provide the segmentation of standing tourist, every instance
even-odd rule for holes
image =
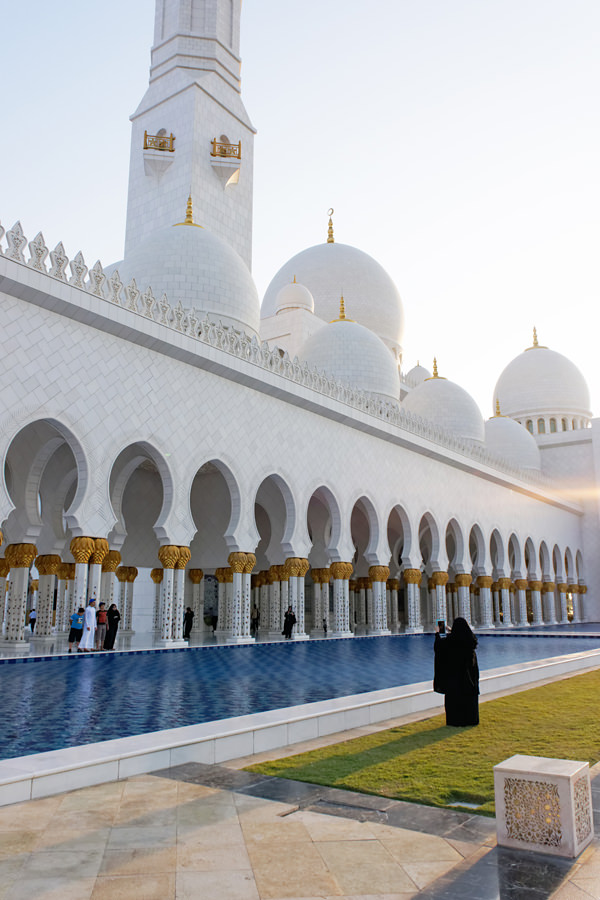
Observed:
[[[70,617],[70,629],[68,639],[69,644],[68,653],[72,652],[73,643],[76,643],[78,651],[80,653],[79,644],[81,640],[83,632],[84,613],[85,613],[84,607],[79,607],[78,611],[73,613]]]
[[[448,637],[442,637],[437,626],[434,645],[435,661],[435,690],[445,694],[446,725],[460,727],[479,725],[478,701],[479,689],[479,672],[476,651],[477,639],[464,617],[456,617]]]
[[[291,605],[289,606],[284,616],[284,627],[282,633],[286,639],[291,639],[293,626],[296,624],[296,618]]]
[[[250,630],[250,634],[255,637],[257,633],[259,624],[259,619],[260,615],[256,602],[251,609]]]
[[[96,625],[95,648],[96,651],[100,651],[103,649],[107,631],[107,626],[108,622],[107,613],[104,602],[100,602],[96,615]]]
[[[113,650],[121,617],[118,609],[115,603],[112,603],[107,613],[108,625],[106,637],[104,643],[104,650]]]
[[[194,613],[192,609],[188,606],[184,615],[183,630],[183,638],[187,640],[190,638],[193,622],[194,617]]]
[[[29,622],[31,633],[33,634],[34,632],[37,616],[36,610],[32,608],[29,614]]]
[[[83,651],[94,651],[96,624],[96,601],[93,597],[89,602],[89,604],[85,611],[83,630],[83,636],[78,647]]]

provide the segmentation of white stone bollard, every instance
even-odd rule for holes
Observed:
[[[494,775],[497,839],[499,845],[576,858],[594,837],[591,789],[588,762],[519,755],[515,755],[494,767]]]

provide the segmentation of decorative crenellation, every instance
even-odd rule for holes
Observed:
[[[46,246],[41,231],[29,244],[29,260],[23,255],[28,242],[18,221],[6,234],[7,248],[4,253],[0,245],[0,255],[59,280],[157,323],[303,386],[417,436],[424,438],[462,455],[526,481],[551,486],[552,480],[538,471],[521,469],[493,454],[485,447],[459,438],[432,422],[410,413],[397,402],[383,400],[371,393],[358,390],[315,369],[275,347],[271,349],[266,341],[261,343],[257,338],[205,318],[196,310],[183,307],[180,300],[173,307],[165,294],[159,301],[154,297],[151,287],[141,293],[134,279],[124,286],[117,269],[107,278],[99,259],[89,270],[80,251],[70,262],[60,241],[52,252]],[[48,254],[52,265],[48,269],[46,261]],[[0,227],[0,241],[5,232]],[[66,276],[67,268],[71,270],[71,277]]]

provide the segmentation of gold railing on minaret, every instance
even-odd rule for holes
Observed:
[[[144,137],[144,142],[143,149],[146,150],[150,149],[163,151],[174,152],[174,142],[175,138],[173,134],[167,135],[166,134],[152,135],[148,134],[145,130]]]
[[[222,143],[213,138],[212,145],[211,156],[216,157],[241,159],[241,140],[238,144]]]

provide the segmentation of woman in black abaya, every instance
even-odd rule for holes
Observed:
[[[121,617],[116,605],[112,602],[107,613],[108,625],[107,631],[104,643],[104,649],[109,650],[113,649]]]
[[[446,724],[450,726],[473,726],[479,724],[478,698],[479,692],[479,671],[476,653],[477,639],[464,617],[457,617],[454,621],[451,631],[445,638],[436,632],[434,645],[435,661],[435,689],[445,694]]]

